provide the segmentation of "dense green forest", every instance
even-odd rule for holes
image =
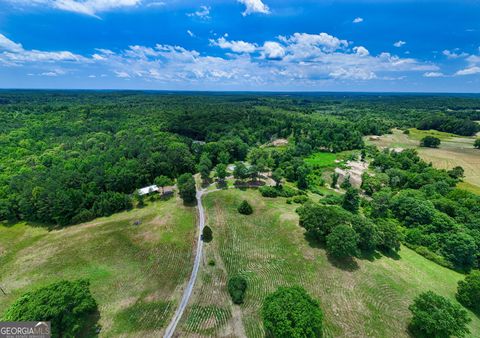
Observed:
[[[393,127],[427,126],[466,135],[474,131],[477,125],[471,121],[479,119],[480,98],[473,97],[373,95],[346,94],[294,94],[212,94],[143,92],[35,91],[1,91],[0,97],[0,219],[32,221],[47,225],[67,225],[86,221],[132,207],[132,195],[136,189],[153,183],[157,176],[167,176],[174,179],[184,173],[195,173],[202,158],[211,168],[219,163],[229,163],[245,159],[249,151],[276,138],[290,138],[292,142],[285,152],[277,152],[272,163],[262,161],[262,154],[252,158],[259,170],[281,167],[290,181],[302,180],[306,174],[302,158],[317,150],[336,152],[364,147],[361,135],[386,133]]]

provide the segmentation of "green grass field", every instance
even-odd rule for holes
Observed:
[[[408,308],[414,297],[423,291],[432,290],[453,300],[458,280],[463,279],[462,275],[442,267],[403,247],[398,258],[379,256],[371,260],[355,260],[348,264],[341,265],[328,259],[323,248],[308,243],[304,236],[304,231],[298,224],[298,218],[294,210],[299,205],[287,205],[284,198],[272,199],[263,199],[257,191],[227,190],[206,195],[207,223],[213,228],[213,242],[206,244],[204,259],[193,297],[180,325],[179,336],[200,336],[205,335],[263,337],[264,333],[259,313],[264,297],[279,286],[299,284],[305,287],[311,295],[320,301],[325,317],[324,337],[408,337],[407,326],[410,314]],[[226,287],[228,276],[241,273],[249,281],[245,303],[236,307],[231,303]],[[248,216],[240,215],[235,209],[244,198],[254,207],[254,214]],[[480,337],[480,320],[470,313],[473,321],[471,325],[472,337]],[[213,260],[215,265],[208,265]]]
[[[462,137],[447,133],[435,131],[425,131],[414,129],[410,129],[410,135],[403,134],[400,130],[393,130],[392,134],[385,135],[376,141],[371,141],[367,136],[366,142],[380,147],[399,148],[414,148],[418,150],[420,156],[427,162],[431,162],[436,168],[445,169],[450,169],[456,166],[462,166],[465,171],[465,184],[460,184],[459,187],[474,192],[478,193],[480,186],[480,150],[474,149],[473,145],[475,137]],[[419,147],[419,140],[428,135],[434,136],[441,139],[441,146],[437,149]]]
[[[306,157],[305,161],[307,164],[316,166],[321,167],[331,167],[335,166],[335,161],[337,158],[337,154],[333,153],[321,152],[317,152],[310,155],[307,159]]]
[[[168,322],[181,295],[183,285],[189,277],[193,261],[192,251],[195,235],[195,208],[185,208],[180,201],[173,198],[168,201],[153,202],[142,209],[137,209],[87,223],[49,232],[43,228],[32,227],[22,223],[7,227],[0,225],[0,284],[7,292],[7,296],[0,295],[0,315],[18,297],[25,292],[60,279],[88,278],[91,282],[91,290],[99,305],[102,337],[137,336],[159,336]],[[141,220],[141,225],[133,225],[136,220]]]

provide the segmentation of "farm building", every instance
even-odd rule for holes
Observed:
[[[139,189],[138,188],[138,193],[140,196],[149,194],[154,192],[158,192],[159,190],[159,189],[157,185],[153,185],[146,187]]]

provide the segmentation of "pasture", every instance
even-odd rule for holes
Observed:
[[[299,205],[287,205],[284,198],[270,199],[262,198],[258,192],[253,190],[242,191],[232,189],[209,194],[205,198],[208,225],[213,229],[213,241],[206,244],[203,261],[193,296],[179,327],[179,336],[233,336],[264,337],[260,311],[264,297],[279,286],[299,284],[305,287],[311,295],[320,301],[324,314],[324,337],[408,337],[407,326],[410,315],[408,307],[414,297],[423,291],[432,290],[453,300],[458,280],[463,279],[462,275],[431,262],[405,247],[400,252],[399,257],[389,257],[378,255],[369,259],[355,259],[347,264],[330,260],[323,249],[314,243],[310,243],[305,239],[303,230],[298,224],[298,218],[294,210]],[[228,294],[226,285],[228,277],[236,274],[243,275],[248,281],[245,303],[239,306],[233,305]],[[240,215],[236,208],[244,198],[254,207],[254,213],[249,216]],[[480,335],[480,320],[471,313],[472,321],[471,325],[472,337]]]
[[[90,222],[53,231],[20,223],[10,226],[0,225],[0,285],[7,291],[7,296],[0,295],[0,313],[4,312],[8,305],[25,292],[61,279],[88,278],[91,282],[91,290],[99,305],[101,330],[100,337],[129,337],[148,336],[157,337],[161,335],[181,296],[182,287],[189,277],[193,261],[192,251],[195,235],[195,208],[185,208],[180,200],[173,198],[169,200],[153,202],[144,208],[121,213]],[[139,226],[134,224],[140,220]]]
[[[417,149],[421,158],[427,162],[431,162],[436,168],[443,169],[450,169],[456,166],[460,166],[464,168],[465,172],[464,184],[460,184],[461,188],[477,193],[480,188],[480,150],[473,148],[474,138],[456,136],[452,134],[435,131],[425,131],[414,129],[410,129],[410,133],[408,136],[399,130],[393,130],[393,133],[381,136],[379,140],[373,141],[366,138],[367,143],[376,145],[382,148],[388,147],[391,148],[413,148]],[[427,135],[434,136],[441,139],[441,144],[439,149],[418,147],[420,139]]]

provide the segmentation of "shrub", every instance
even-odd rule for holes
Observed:
[[[474,143],[474,148],[479,149],[480,149],[480,138],[478,139],[476,139]]]
[[[335,257],[342,258],[356,255],[358,250],[357,245],[358,245],[359,237],[357,233],[353,229],[353,228],[347,225],[340,225],[335,227],[332,231],[326,238],[326,243],[327,249],[330,254]]]
[[[304,195],[297,195],[292,198],[292,201],[295,203],[302,204],[306,202],[307,200],[308,202],[308,197]]]
[[[241,304],[244,302],[244,298],[247,287],[247,282],[245,278],[241,276],[233,276],[235,277],[231,277],[228,281],[228,290],[234,304]]]
[[[274,198],[278,197],[278,189],[268,186],[264,186],[259,189],[260,192],[263,197]]]
[[[304,193],[300,191],[290,187],[286,186],[273,187],[269,186],[264,186],[259,189],[263,197],[275,198],[278,197],[284,197],[288,198],[304,194]]]
[[[425,137],[421,139],[420,146],[423,147],[438,148],[441,142],[440,139],[432,136],[425,136]]]
[[[245,215],[249,215],[253,213],[253,210],[250,204],[245,200],[244,199],[238,208],[238,212]]]
[[[302,287],[296,286],[292,287],[281,287],[275,292],[267,296],[262,307],[262,314],[265,331],[272,337],[322,337],[322,323],[323,315],[318,302],[310,297]]]
[[[410,327],[411,331],[417,335],[428,337],[463,337],[470,332],[467,325],[471,320],[468,316],[467,312],[458,305],[453,303],[447,299],[430,291],[428,291],[415,298],[413,304],[409,308],[413,316],[411,320]]]
[[[480,313],[480,271],[476,270],[467,275],[463,281],[459,281],[458,286],[456,297],[457,297],[458,301],[466,307],[477,313]]]
[[[320,199],[319,203],[327,205],[341,205],[344,197],[341,195],[329,195],[325,197],[321,199]]]
[[[210,227],[208,225],[204,227],[202,233],[202,239],[203,241],[208,243],[212,241],[213,237],[213,233]]]
[[[7,321],[51,321],[52,337],[74,337],[94,330],[96,326],[91,319],[93,315],[97,312],[97,303],[90,293],[88,280],[78,280],[76,281],[63,281],[57,282],[31,292],[27,292],[13,303],[7,310],[2,320]]]
[[[211,259],[208,261],[208,265],[211,266],[215,266],[216,265],[215,260]]]

